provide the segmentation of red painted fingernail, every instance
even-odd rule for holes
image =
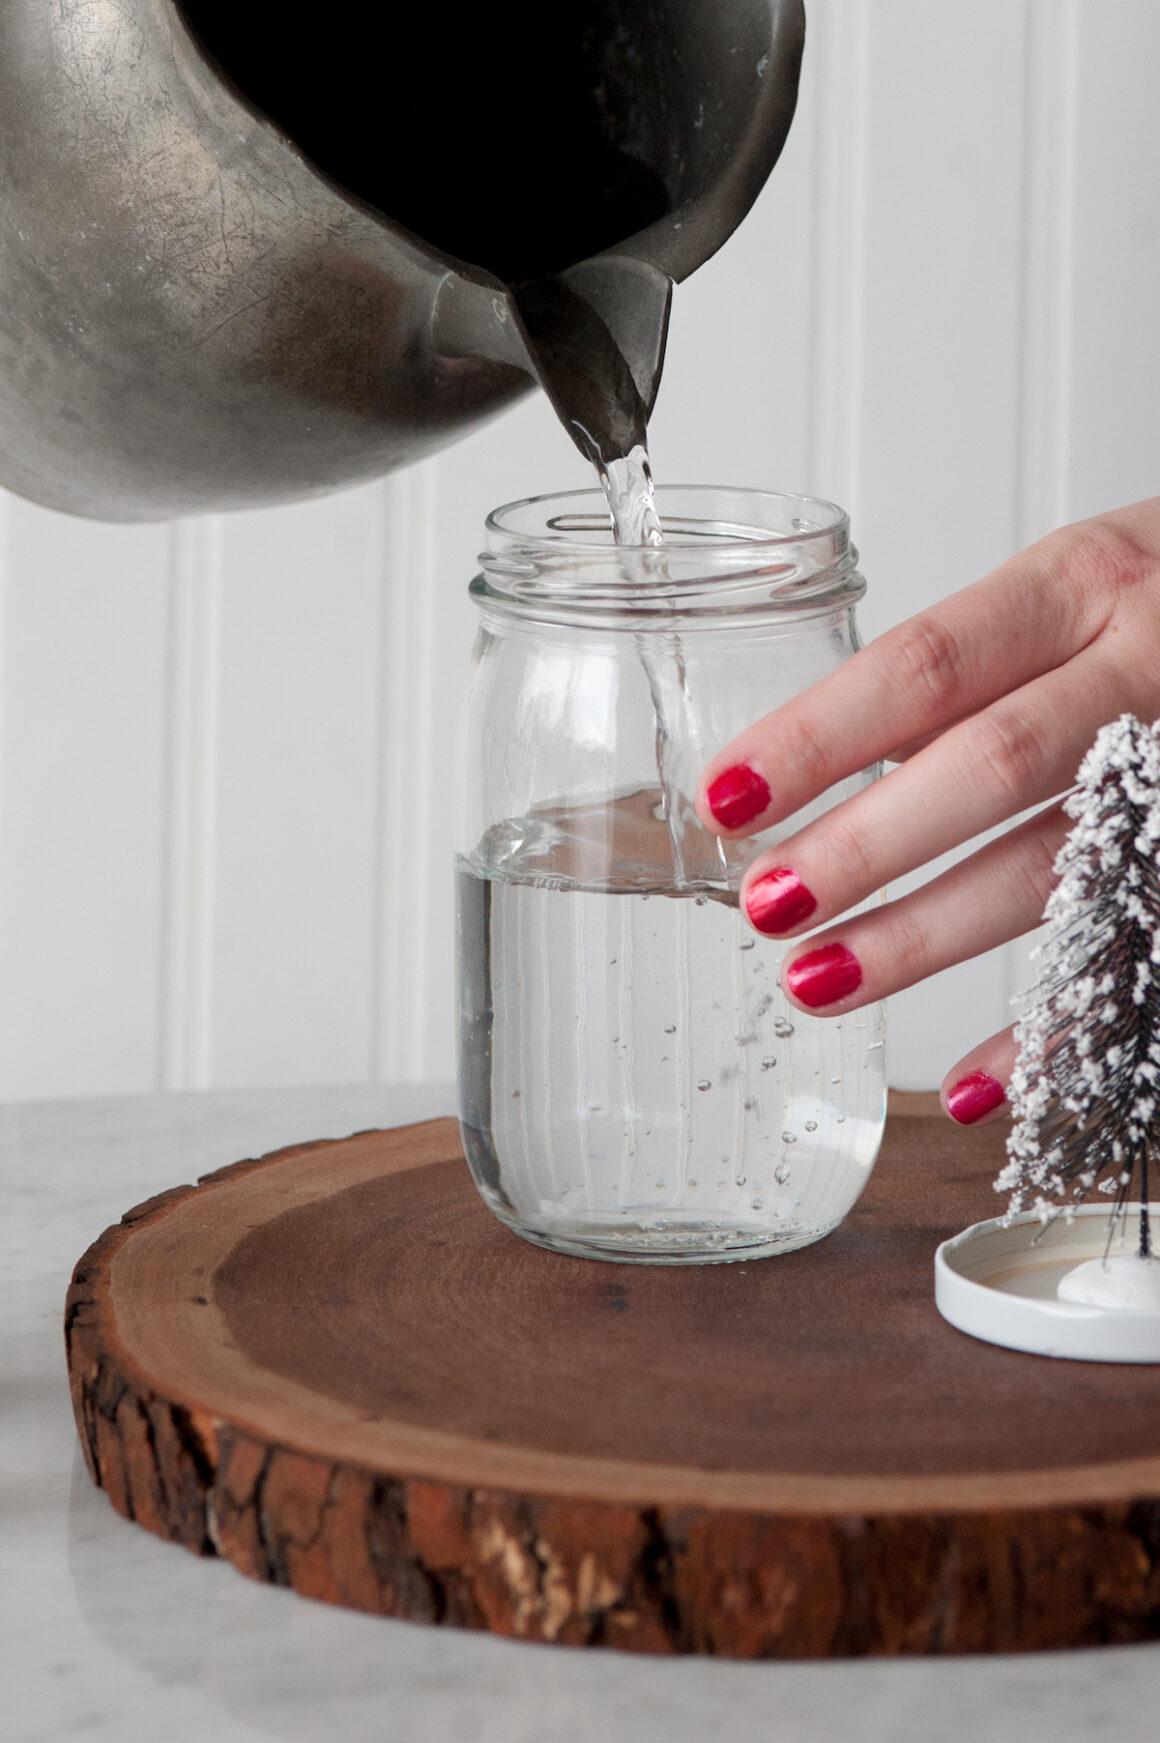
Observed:
[[[770,789],[764,778],[755,770],[746,765],[737,765],[726,770],[711,783],[706,794],[707,804],[715,820],[727,829],[738,829],[765,810],[770,801]]]
[[[972,1124],[1003,1104],[1006,1099],[1004,1087],[996,1078],[980,1070],[970,1074],[958,1082],[947,1092],[945,1100],[947,1111],[956,1122],[965,1125]]]
[[[854,992],[862,983],[862,969],[855,954],[839,942],[819,948],[797,959],[786,970],[787,984],[794,997],[810,1008],[817,1008],[832,1004]]]
[[[749,920],[756,930],[766,935],[777,936],[793,929],[809,917],[817,907],[816,898],[791,869],[778,867],[771,870],[754,881],[746,895],[746,912]]]

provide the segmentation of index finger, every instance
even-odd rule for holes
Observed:
[[[1102,589],[1077,584],[1057,534],[1009,560],[986,577],[882,635],[838,669],[744,731],[708,764],[695,803],[704,826],[716,834],[750,833],[789,816],[833,784],[954,723],[1066,661],[1100,632],[1110,610]]]

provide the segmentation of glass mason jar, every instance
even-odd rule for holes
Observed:
[[[748,1258],[800,1248],[832,1231],[857,1199],[877,1156],[885,1118],[884,1007],[875,1004],[839,1019],[804,1016],[784,1000],[777,979],[782,947],[758,937],[740,914],[737,891],[748,859],[875,778],[875,768],[842,783],[776,828],[728,846],[701,829],[690,803],[703,764],[740,730],[839,666],[858,646],[853,610],[864,589],[844,512],[820,500],[739,490],[677,488],[656,493],[666,537],[664,549],[614,547],[601,493],[581,491],[517,502],[490,515],[481,572],[469,589],[482,614],[464,720],[457,864],[460,1111],[465,1150],[479,1191],[500,1221],[529,1240],[568,1254],[639,1261],[698,1262]]]

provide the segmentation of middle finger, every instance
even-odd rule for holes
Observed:
[[[1092,652],[1047,675],[949,731],[909,761],[754,860],[742,882],[741,905],[752,926],[765,936],[784,937],[843,913],[888,882],[918,868],[982,832],[1069,787],[1097,728],[1125,706],[1123,674]]]

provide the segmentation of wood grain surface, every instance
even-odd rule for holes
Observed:
[[[360,1609],[550,1641],[757,1656],[1029,1649],[1160,1636],[1160,1387],[1150,1369],[1041,1360],[974,1342],[943,1323],[933,1306],[932,1253],[939,1238],[997,1209],[991,1188],[1004,1130],[956,1131],[921,1097],[898,1097],[874,1179],[845,1225],[815,1248],[755,1262],[696,1268],[618,1266],[551,1255],[515,1239],[490,1217],[470,1182],[451,1120],[299,1147],[230,1167],[140,1205],[95,1243],[74,1271],[65,1322],[74,1408],[89,1468],[120,1513],[189,1549],[224,1555],[252,1576]]]

